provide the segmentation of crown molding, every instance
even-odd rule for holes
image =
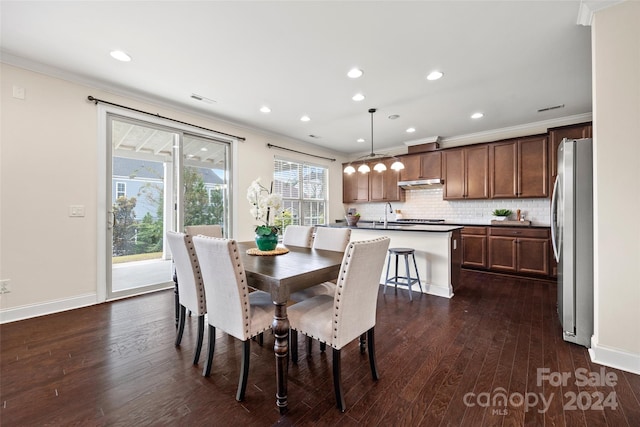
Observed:
[[[594,13],[617,4],[621,3],[626,0],[581,0],[578,12],[577,25],[591,26],[593,19]]]
[[[544,133],[550,128],[580,123],[592,121],[593,113],[585,113],[576,115],[525,124],[511,127],[501,128],[483,132],[457,136],[442,139],[441,143],[446,146],[440,148],[448,148],[453,146],[466,145],[478,143],[494,141],[510,138],[530,135]]]

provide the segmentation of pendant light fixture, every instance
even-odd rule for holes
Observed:
[[[370,154],[359,158],[362,159],[362,164],[358,167],[357,171],[364,174],[370,172],[371,168],[367,165],[366,160],[367,158],[372,159],[380,156],[380,161],[374,165],[373,169],[380,173],[388,169],[386,166],[381,160],[385,156],[381,154],[376,154],[373,149],[373,115],[376,113],[377,109],[371,107],[368,111],[371,117],[371,149]],[[397,171],[404,169],[404,165],[397,157],[393,156],[395,162],[389,167],[393,170]],[[356,172],[356,170],[350,162],[345,168],[343,172],[347,174],[352,174]]]

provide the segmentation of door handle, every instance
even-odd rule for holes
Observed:
[[[115,211],[111,210],[107,211],[107,218],[108,216],[107,223],[107,227],[109,230],[113,229],[114,226],[116,221]]]
[[[551,218],[551,234],[552,246],[556,262],[559,262],[559,251],[557,237],[556,233],[557,225],[557,206],[558,202],[557,198],[558,184],[558,177],[556,179],[553,190],[550,210]]]

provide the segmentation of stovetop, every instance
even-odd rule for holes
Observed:
[[[428,224],[439,223],[443,223],[446,221],[443,219],[425,219],[411,218],[403,219],[405,218],[401,219],[397,219],[396,222],[405,222],[409,223]]]

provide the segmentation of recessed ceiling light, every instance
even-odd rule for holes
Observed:
[[[412,127],[411,127],[407,129],[406,130],[407,133],[412,133],[416,131],[416,129]]]
[[[355,68],[353,68],[347,73],[348,77],[353,78],[353,79],[361,77],[363,75],[363,71],[361,69]]]
[[[267,106],[263,106],[260,108],[260,112],[265,113],[270,113],[271,111],[271,109]]]
[[[483,117],[484,115],[484,114],[480,112],[475,112],[477,113],[473,113],[471,116],[472,119],[478,119]]]
[[[443,77],[443,73],[439,71],[433,71],[429,74],[428,74],[426,78],[431,81],[441,79],[439,78]]]
[[[362,138],[358,138],[357,141],[358,143],[362,143],[366,141]]]
[[[365,99],[365,96],[363,94],[359,93],[357,94],[356,94],[351,98],[355,101],[361,101]]]
[[[301,121],[306,122],[310,121],[311,120],[309,116],[307,115],[303,115],[300,119]]]
[[[208,150],[206,147],[202,147],[201,146],[200,151],[205,152],[209,151]]]
[[[131,61],[132,57],[123,51],[118,50],[110,51],[110,55],[115,59],[123,62],[127,62]]]
[[[400,117],[399,115],[395,114],[391,115],[390,116],[389,114],[388,119],[393,120],[394,120]]]

